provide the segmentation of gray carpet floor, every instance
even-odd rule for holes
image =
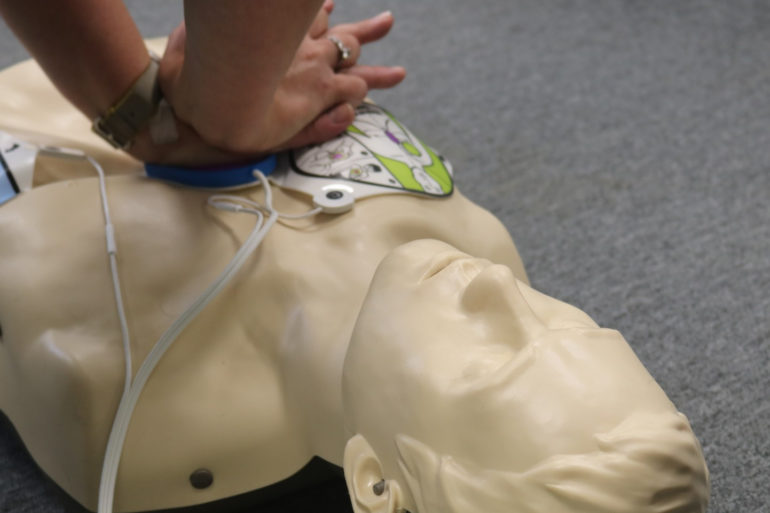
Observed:
[[[675,403],[688,416],[703,446],[712,477],[711,513],[770,511],[770,211],[770,2],[758,0],[578,0],[392,1],[375,6],[364,0],[337,0],[336,20],[351,20],[390,8],[398,21],[389,39],[364,51],[365,62],[403,64],[410,71],[406,82],[395,90],[372,94],[427,142],[443,151],[453,162],[462,192],[497,215],[513,234],[535,287],[584,309],[602,325],[619,329]],[[0,512],[65,512],[67,505],[29,460],[8,426],[0,424]],[[135,1],[127,2],[146,36],[165,35],[181,17],[180,3]],[[342,512],[343,494],[318,491],[304,507],[293,499],[258,510],[280,512],[308,509]],[[5,26],[0,26],[0,67],[26,57]]]

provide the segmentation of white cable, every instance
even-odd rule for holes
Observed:
[[[255,214],[259,211],[275,212],[271,204],[263,206],[256,202],[239,196],[227,195],[213,195],[208,198],[208,204],[212,207],[233,212],[243,212]],[[293,220],[311,217],[323,211],[322,208],[318,207],[301,214],[287,214],[278,212],[279,219],[288,219]],[[253,208],[247,208],[242,205],[245,205]]]
[[[125,374],[123,396],[127,394],[131,384],[132,370],[132,362],[130,338],[117,266],[117,247],[107,198],[105,174],[102,167],[97,161],[80,150],[50,146],[44,146],[38,149],[39,154],[48,155],[59,158],[81,160],[86,160],[93,166],[97,173],[98,177],[100,196],[105,224],[105,236],[114,293],[119,320],[124,357]]]
[[[99,492],[98,513],[112,513],[117,473],[124,443],[133,411],[144,387],[153,371],[165,353],[185,328],[211,301],[227,284],[257,248],[271,228],[281,216],[293,219],[312,216],[320,212],[320,208],[313,209],[305,214],[285,216],[274,210],[272,204],[272,193],[269,183],[263,174],[256,169],[255,174],[259,179],[265,191],[265,206],[241,197],[221,195],[210,196],[208,203],[215,208],[236,212],[250,213],[258,218],[254,228],[228,265],[214,281],[172,324],[154,345],[137,372],[131,385],[129,376],[129,383],[121,399],[110,434],[104,459]],[[265,220],[262,210],[268,211],[269,217]],[[127,359],[130,363],[130,345]],[[122,301],[118,309],[122,311]],[[106,210],[106,198],[104,204]]]
[[[106,192],[105,175],[101,166],[96,160],[89,156],[84,156],[87,161],[96,169],[99,179],[100,194],[103,212],[105,220],[105,233],[116,304],[119,319],[124,355],[125,368],[124,387],[123,395],[126,395],[131,385],[132,373],[132,362],[130,336],[123,301],[121,287],[117,267],[117,247],[114,235],[114,227],[112,223]]]

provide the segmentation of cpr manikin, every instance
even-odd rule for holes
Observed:
[[[456,192],[446,195],[446,182],[417,158],[403,168],[422,189],[444,195],[439,200],[404,194],[375,195],[356,202],[351,211],[278,222],[237,275],[185,329],[154,370],[133,413],[118,472],[115,511],[142,511],[200,504],[261,488],[291,476],[316,455],[344,468],[355,513],[535,512],[705,512],[708,488],[706,467],[693,432],[617,332],[598,328],[583,312],[531,289],[512,240],[498,220]],[[32,188],[0,206],[0,405],[40,467],[81,504],[95,510],[104,450],[123,387],[123,354],[108,259],[98,181],[87,161],[37,157]],[[227,265],[254,225],[252,217],[213,208],[206,202],[212,193],[144,178],[140,164],[104,149],[75,112],[57,95],[34,64],[25,63],[0,76],[0,128],[36,145],[53,144],[90,153],[108,170],[123,173],[106,179],[133,360],[141,362],[161,335]],[[308,195],[274,186],[272,203],[279,212],[300,214],[314,207]],[[350,179],[368,175],[380,180],[371,157],[362,153]],[[214,482],[202,489],[191,487],[189,475],[201,467],[210,470]],[[263,204],[264,188],[252,186],[236,194]],[[428,154],[395,130],[389,131],[411,153]]]

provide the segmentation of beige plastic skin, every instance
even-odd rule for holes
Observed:
[[[693,433],[617,332],[599,329],[583,312],[529,289],[519,255],[504,227],[495,218],[457,193],[445,201],[394,195],[363,199],[347,214],[276,225],[236,280],[188,327],[157,367],[139,402],[130,427],[119,472],[115,511],[131,511],[178,507],[221,499],[272,484],[298,471],[314,454],[344,466],[356,512],[516,511],[514,506],[548,504],[551,511],[599,511],[591,508],[556,509],[540,485],[530,490],[510,477],[562,457],[555,479],[565,490],[595,469],[574,470],[568,457],[594,453],[611,454],[671,441],[662,452],[632,459],[654,463],[626,469],[586,499],[605,504],[607,491],[632,485],[647,468],[688,470],[610,511],[645,512],[652,495],[688,500],[689,511],[703,511],[707,490],[705,465]],[[107,257],[97,183],[87,162],[61,162],[48,158],[39,161],[39,187],[0,207],[0,409],[10,418],[35,460],[59,485],[89,509],[95,509],[104,446],[123,385],[123,357]],[[254,217],[216,211],[205,205],[209,193],[170,186],[133,175],[109,177],[107,187],[114,224],[135,369],[164,330],[223,269],[253,226]],[[0,74],[0,128],[33,142],[81,148],[98,158],[109,171],[138,172],[139,164],[107,149],[58,95],[33,63],[25,63]],[[310,209],[309,198],[274,189],[276,209],[296,214]],[[194,490],[187,477],[197,468],[211,469],[215,483],[205,490]],[[636,426],[651,435],[627,442],[624,436]],[[259,201],[262,192],[254,189],[240,193]],[[386,486],[378,496],[373,485],[384,478]],[[88,177],[62,180],[64,165],[70,176]],[[464,493],[446,497],[446,488]]]
[[[349,432],[357,434],[348,442],[343,462],[355,513],[382,513],[402,510],[436,513],[579,512],[705,512],[709,482],[702,453],[685,417],[678,413],[617,331],[599,328],[583,311],[537,292],[516,277],[509,267],[468,255],[443,242],[423,239],[397,247],[380,264],[358,319],[344,364],[344,406]],[[373,493],[373,484],[385,479],[384,493]]]

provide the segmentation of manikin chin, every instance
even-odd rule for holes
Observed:
[[[277,224],[238,275],[185,330],[151,375],[131,421],[118,474],[115,511],[143,511],[205,503],[262,488],[291,476],[316,455],[343,468],[355,513],[705,512],[709,479],[701,450],[688,423],[646,371],[619,332],[598,327],[584,312],[531,289],[514,244],[500,221],[456,192],[445,200],[386,194],[359,201],[351,212]],[[89,165],[38,158],[33,189],[0,206],[0,406],[41,468],[78,502],[95,510],[104,448],[123,388],[123,357],[97,184]],[[0,130],[16,133],[32,142],[81,148],[118,174],[106,180],[134,361],[141,363],[163,332],[226,266],[253,226],[253,218],[206,207],[208,192],[172,186],[141,177],[139,164],[105,149],[31,62],[0,74]],[[310,207],[304,195],[275,189],[273,202],[280,212],[304,212]],[[202,490],[192,487],[188,477],[205,467],[214,481]],[[262,201],[264,191],[252,187],[237,194]]]

